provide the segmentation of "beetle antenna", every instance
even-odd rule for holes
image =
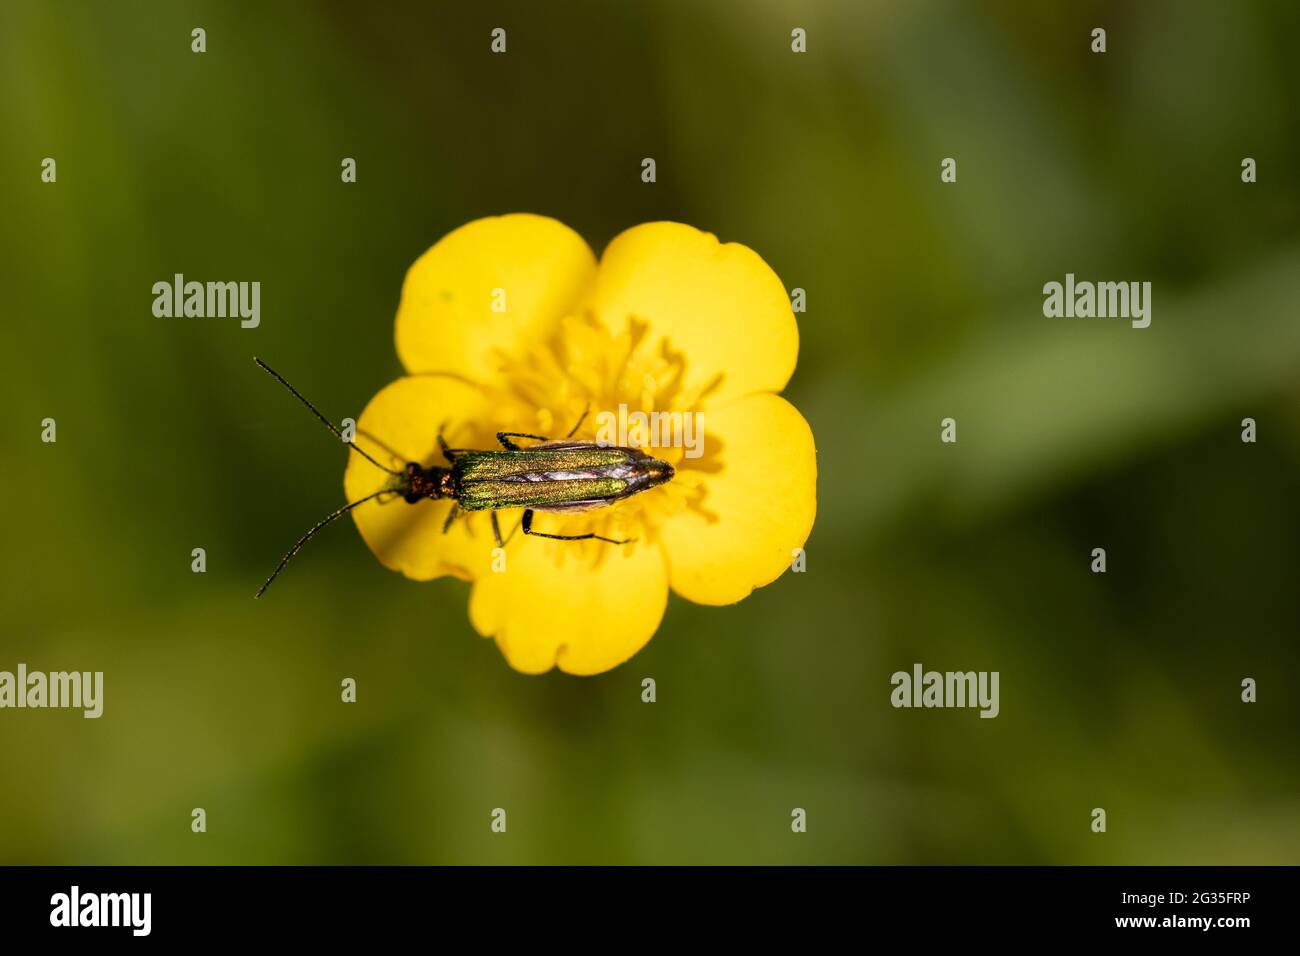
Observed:
[[[323,415],[318,409],[279,374],[259,358],[254,357],[255,362],[282,385],[301,402],[338,438],[342,441],[343,437],[338,428]],[[401,477],[401,473],[383,465],[353,442],[343,441],[349,448],[357,453],[377,467],[392,475]]]
[[[381,489],[381,490],[349,503],[324,518],[304,534],[283,557],[274,571],[256,593],[255,597],[259,599],[287,564],[307,542],[325,527],[353,509],[363,503],[391,491],[391,489]]]

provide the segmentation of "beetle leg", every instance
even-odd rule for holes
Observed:
[[[450,463],[454,462],[455,457],[454,450],[449,447],[442,434],[437,435],[437,441],[444,458]]]
[[[494,534],[497,539],[498,546],[503,547],[507,546],[519,530],[522,522],[517,522],[510,532],[502,538],[500,532],[497,522],[497,516],[498,512],[491,512],[494,529]]]
[[[356,428],[356,434],[360,435],[376,445],[388,454],[394,462],[399,466],[412,459],[403,456],[386,443],[364,429]]]
[[[518,445],[508,439],[520,437],[530,438],[545,442],[551,440],[545,436],[541,436],[527,433],[507,432],[497,432],[497,439],[506,450],[520,450]]]
[[[531,527],[533,515],[533,510],[529,509],[524,512],[521,525],[525,535],[538,536],[555,540],[569,540],[573,541],[594,539],[617,545],[630,543],[637,539],[614,539],[591,533],[580,535],[559,535],[533,531]]]
[[[460,516],[461,512],[457,504],[453,502],[443,526],[442,533],[447,534],[455,520]]]
[[[586,406],[582,414],[575,425],[566,436],[566,439],[573,437],[585,420],[590,410],[590,401]]]

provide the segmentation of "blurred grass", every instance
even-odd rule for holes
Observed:
[[[1288,121],[1299,13],[1289,4],[670,3],[420,5],[18,3],[0,9],[0,180],[6,184],[0,263],[7,312],[4,637],[0,665],[106,670],[106,717],[28,711],[0,713],[0,862],[478,862],[1293,863],[1300,859],[1294,734],[1300,458],[1296,124]],[[732,609],[672,603],[659,636],[631,663],[595,680],[515,675],[467,625],[463,584],[414,584],[383,570],[347,526],[324,536],[264,603],[250,594],[289,541],[340,501],[340,452],[251,365],[253,352],[272,358],[334,417],[352,413],[397,373],[391,323],[405,267],[438,236],[471,218],[516,209],[552,214],[576,227],[598,250],[623,227],[652,218],[678,218],[758,249],[788,285],[808,289],[799,369],[788,392],[817,434],[822,486],[807,575],[785,577]],[[153,320],[149,287],[172,273],[262,281],[263,326]],[[1065,274],[1154,281],[1153,326],[1044,320],[1039,289]],[[1002,716],[890,709],[888,676],[918,660],[938,669],[999,669]],[[1094,23],[1109,26],[1110,53],[1092,57],[1085,38]],[[488,30],[508,26],[509,54],[487,55]],[[342,676],[359,679],[358,705],[337,703]],[[941,157],[958,157],[958,184],[938,185]],[[958,418],[958,445],[938,444],[939,419]],[[789,54],[791,26],[809,30],[809,55]],[[358,158],[358,184],[338,184],[340,157]],[[1086,573],[1094,546],[1108,547],[1109,574]],[[1259,704],[1238,702],[1244,675],[1260,680]],[[1091,807],[1108,808],[1108,835],[1088,832]],[[1243,155],[1259,159],[1259,184],[1239,183]],[[487,830],[495,806],[509,811],[507,839]],[[59,420],[58,445],[36,441],[46,415]],[[1245,415],[1261,423],[1258,445],[1237,439]],[[209,833],[189,833],[191,807],[208,809]],[[208,54],[189,53],[192,26],[208,29]],[[58,158],[58,185],[38,182],[45,155]],[[808,834],[789,833],[793,806],[808,808]],[[641,157],[657,158],[659,182],[639,183]],[[659,703],[640,703],[641,677],[657,678]],[[208,574],[189,573],[194,546],[208,548]]]

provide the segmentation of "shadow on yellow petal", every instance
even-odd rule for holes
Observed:
[[[698,481],[706,491],[701,508],[685,508],[663,520],[658,533],[668,558],[671,587],[681,596],[701,604],[728,604],[741,600],[755,588],[770,583],[791,565],[793,549],[803,547],[814,523],[816,508],[816,458],[812,432],[800,413],[779,395],[757,394],[704,412],[704,449]],[[714,461],[709,449],[720,446],[720,461]],[[680,465],[683,472],[693,467],[688,459]]]
[[[485,384],[499,384],[499,353],[513,354],[546,336],[587,290],[595,271],[594,254],[579,235],[557,220],[530,214],[513,214],[476,220],[449,233],[421,256],[407,272],[396,321],[397,353],[409,373],[448,372]]]
[[[688,360],[686,392],[700,392],[717,379],[719,385],[706,396],[706,404],[718,404],[759,391],[780,392],[794,371],[798,349],[798,330],[788,295],[779,278],[760,256],[747,247],[734,243],[721,244],[713,235],[680,223],[654,222],[630,228],[612,240],[602,256],[592,292],[585,304],[616,335],[624,330],[629,318],[644,320],[651,326],[642,348],[658,349],[665,339]]]
[[[495,638],[509,665],[524,673],[542,673],[555,666],[570,674],[589,675],[604,672],[627,660],[646,644],[659,626],[667,603],[668,583],[662,550],[641,540],[630,546],[599,545],[604,549],[597,562],[590,560],[591,551],[578,543],[519,537],[509,544],[508,561],[503,572],[482,574],[475,582],[470,601],[470,621],[480,634]],[[519,518],[516,511],[503,521],[503,528],[513,527]],[[561,555],[556,549],[584,549]]]
[[[478,388],[449,376],[425,375],[402,378],[385,387],[371,400],[357,421],[356,444],[381,462],[399,471],[408,459],[425,465],[447,465],[438,452],[436,438],[444,425],[451,445],[482,445],[489,402]],[[487,565],[494,542],[486,516],[457,520],[445,535],[442,529],[452,503],[425,499],[412,506],[395,494],[360,505],[351,513],[367,546],[386,567],[422,581],[449,574],[467,580]],[[344,488],[350,502],[380,489],[393,478],[353,453],[345,472]]]

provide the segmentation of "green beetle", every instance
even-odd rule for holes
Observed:
[[[581,418],[567,439],[555,441],[543,436],[514,432],[497,432],[502,450],[452,449],[440,435],[437,440],[449,468],[409,462],[399,471],[386,467],[350,441],[347,446],[393,477],[383,489],[348,504],[321,520],[297,541],[256,594],[259,598],[304,544],[327,525],[364,502],[383,495],[399,495],[410,505],[425,499],[449,499],[454,503],[444,526],[444,533],[462,512],[490,511],[494,537],[499,548],[504,546],[497,518],[498,509],[525,508],[520,526],[524,534],[558,540],[598,540],[621,546],[634,539],[615,539],[596,534],[560,535],[532,530],[533,512],[577,513],[609,505],[671,481],[674,467],[635,448],[569,440],[581,424]],[[254,360],[304,404],[341,440],[340,431],[285,379],[258,358]],[[540,442],[523,448],[513,440],[521,437]]]

